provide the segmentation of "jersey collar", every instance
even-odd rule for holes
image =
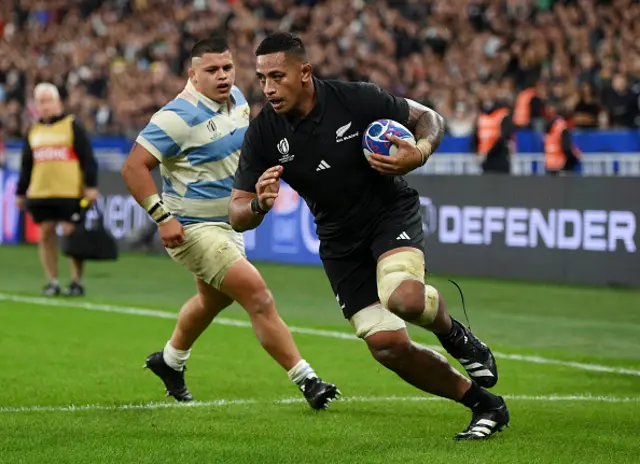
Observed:
[[[49,125],[54,124],[60,121],[65,118],[68,115],[64,112],[60,114],[49,118],[39,118],[39,122],[42,124]]]
[[[310,113],[304,119],[295,118],[293,119],[285,115],[285,118],[295,131],[304,121],[311,121],[317,124],[321,122],[325,107],[326,101],[326,93],[323,82],[319,79],[312,77],[314,88],[316,102]]]
[[[314,107],[308,116],[308,118],[316,123],[320,123],[324,112],[326,101],[326,93],[324,83],[319,79],[313,76],[313,82],[316,95],[316,103]]]
[[[189,79],[185,87],[184,91],[192,97],[196,99],[204,105],[212,110],[217,113],[223,109],[223,104],[212,100],[207,97],[198,91]],[[230,99],[232,106],[235,106],[235,99],[232,93],[230,95]]]

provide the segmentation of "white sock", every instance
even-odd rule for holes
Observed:
[[[289,377],[295,384],[300,385],[308,378],[316,378],[317,376],[315,372],[307,362],[303,358],[292,368],[288,372]]]
[[[170,341],[168,341],[165,346],[163,352],[163,358],[166,364],[172,368],[177,371],[182,371],[184,367],[185,361],[189,358],[191,350],[178,350],[173,347],[170,343]]]
[[[56,286],[59,286],[59,280],[56,278],[52,279],[51,280],[50,278],[49,283]]]

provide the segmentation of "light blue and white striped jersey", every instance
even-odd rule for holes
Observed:
[[[161,162],[160,168],[163,180],[163,199],[166,206],[183,225],[205,222],[228,222],[228,208],[234,177],[238,164],[240,151],[249,122],[249,106],[241,91],[233,85],[231,96],[232,107],[228,113],[226,106],[213,101],[203,95],[189,82],[179,95],[156,113],[135,140]]]

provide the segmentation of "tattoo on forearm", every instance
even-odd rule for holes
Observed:
[[[409,116],[408,127],[415,135],[418,140],[423,139],[427,140],[431,146],[431,154],[437,149],[443,138],[445,126],[443,118],[436,112],[427,107],[407,98],[409,105]]]

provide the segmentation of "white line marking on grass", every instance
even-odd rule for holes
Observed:
[[[540,364],[557,365],[565,367],[570,367],[589,371],[622,374],[640,376],[640,371],[632,369],[594,364],[558,360],[536,356],[530,356],[500,353],[494,352],[494,356],[498,358],[521,361]]]
[[[166,311],[132,307],[72,301],[64,299],[55,299],[6,294],[0,292],[0,300],[2,300],[46,306],[52,306],[68,308],[76,308],[94,311],[99,311],[152,317],[168,319],[177,319],[177,313]],[[640,370],[586,363],[558,360],[536,356],[532,356],[494,352],[495,358],[520,361],[540,364],[555,365],[596,372],[640,376]],[[315,336],[360,341],[354,334],[336,331],[289,326],[291,332]],[[225,318],[216,318],[213,322],[222,325],[250,328],[251,324],[247,321]],[[427,347],[438,351],[445,351],[439,346],[427,345]]]
[[[249,400],[226,400],[204,401],[196,401],[184,403],[156,403],[115,405],[97,404],[73,405],[61,406],[35,406],[13,407],[0,407],[0,413],[39,412],[71,412],[94,411],[136,410],[159,409],[187,408],[202,407],[219,407],[233,405],[247,405],[259,402],[255,400],[247,399]]]
[[[180,409],[214,407],[221,407],[258,404],[266,405],[271,404],[282,405],[306,403],[304,398],[297,397],[270,401],[259,401],[255,399],[248,399],[204,401],[196,401],[184,403],[172,402],[161,402],[133,404],[112,405],[104,404],[96,404],[53,406],[0,407],[0,413],[51,412],[115,411],[166,409]],[[503,395],[504,399],[519,401],[554,402],[594,402],[617,403],[640,403],[640,397],[623,397],[579,395]],[[439,401],[450,401],[440,397],[428,396],[415,396],[405,397],[401,396],[371,397],[355,397],[340,398],[335,402],[358,403],[422,402]]]

